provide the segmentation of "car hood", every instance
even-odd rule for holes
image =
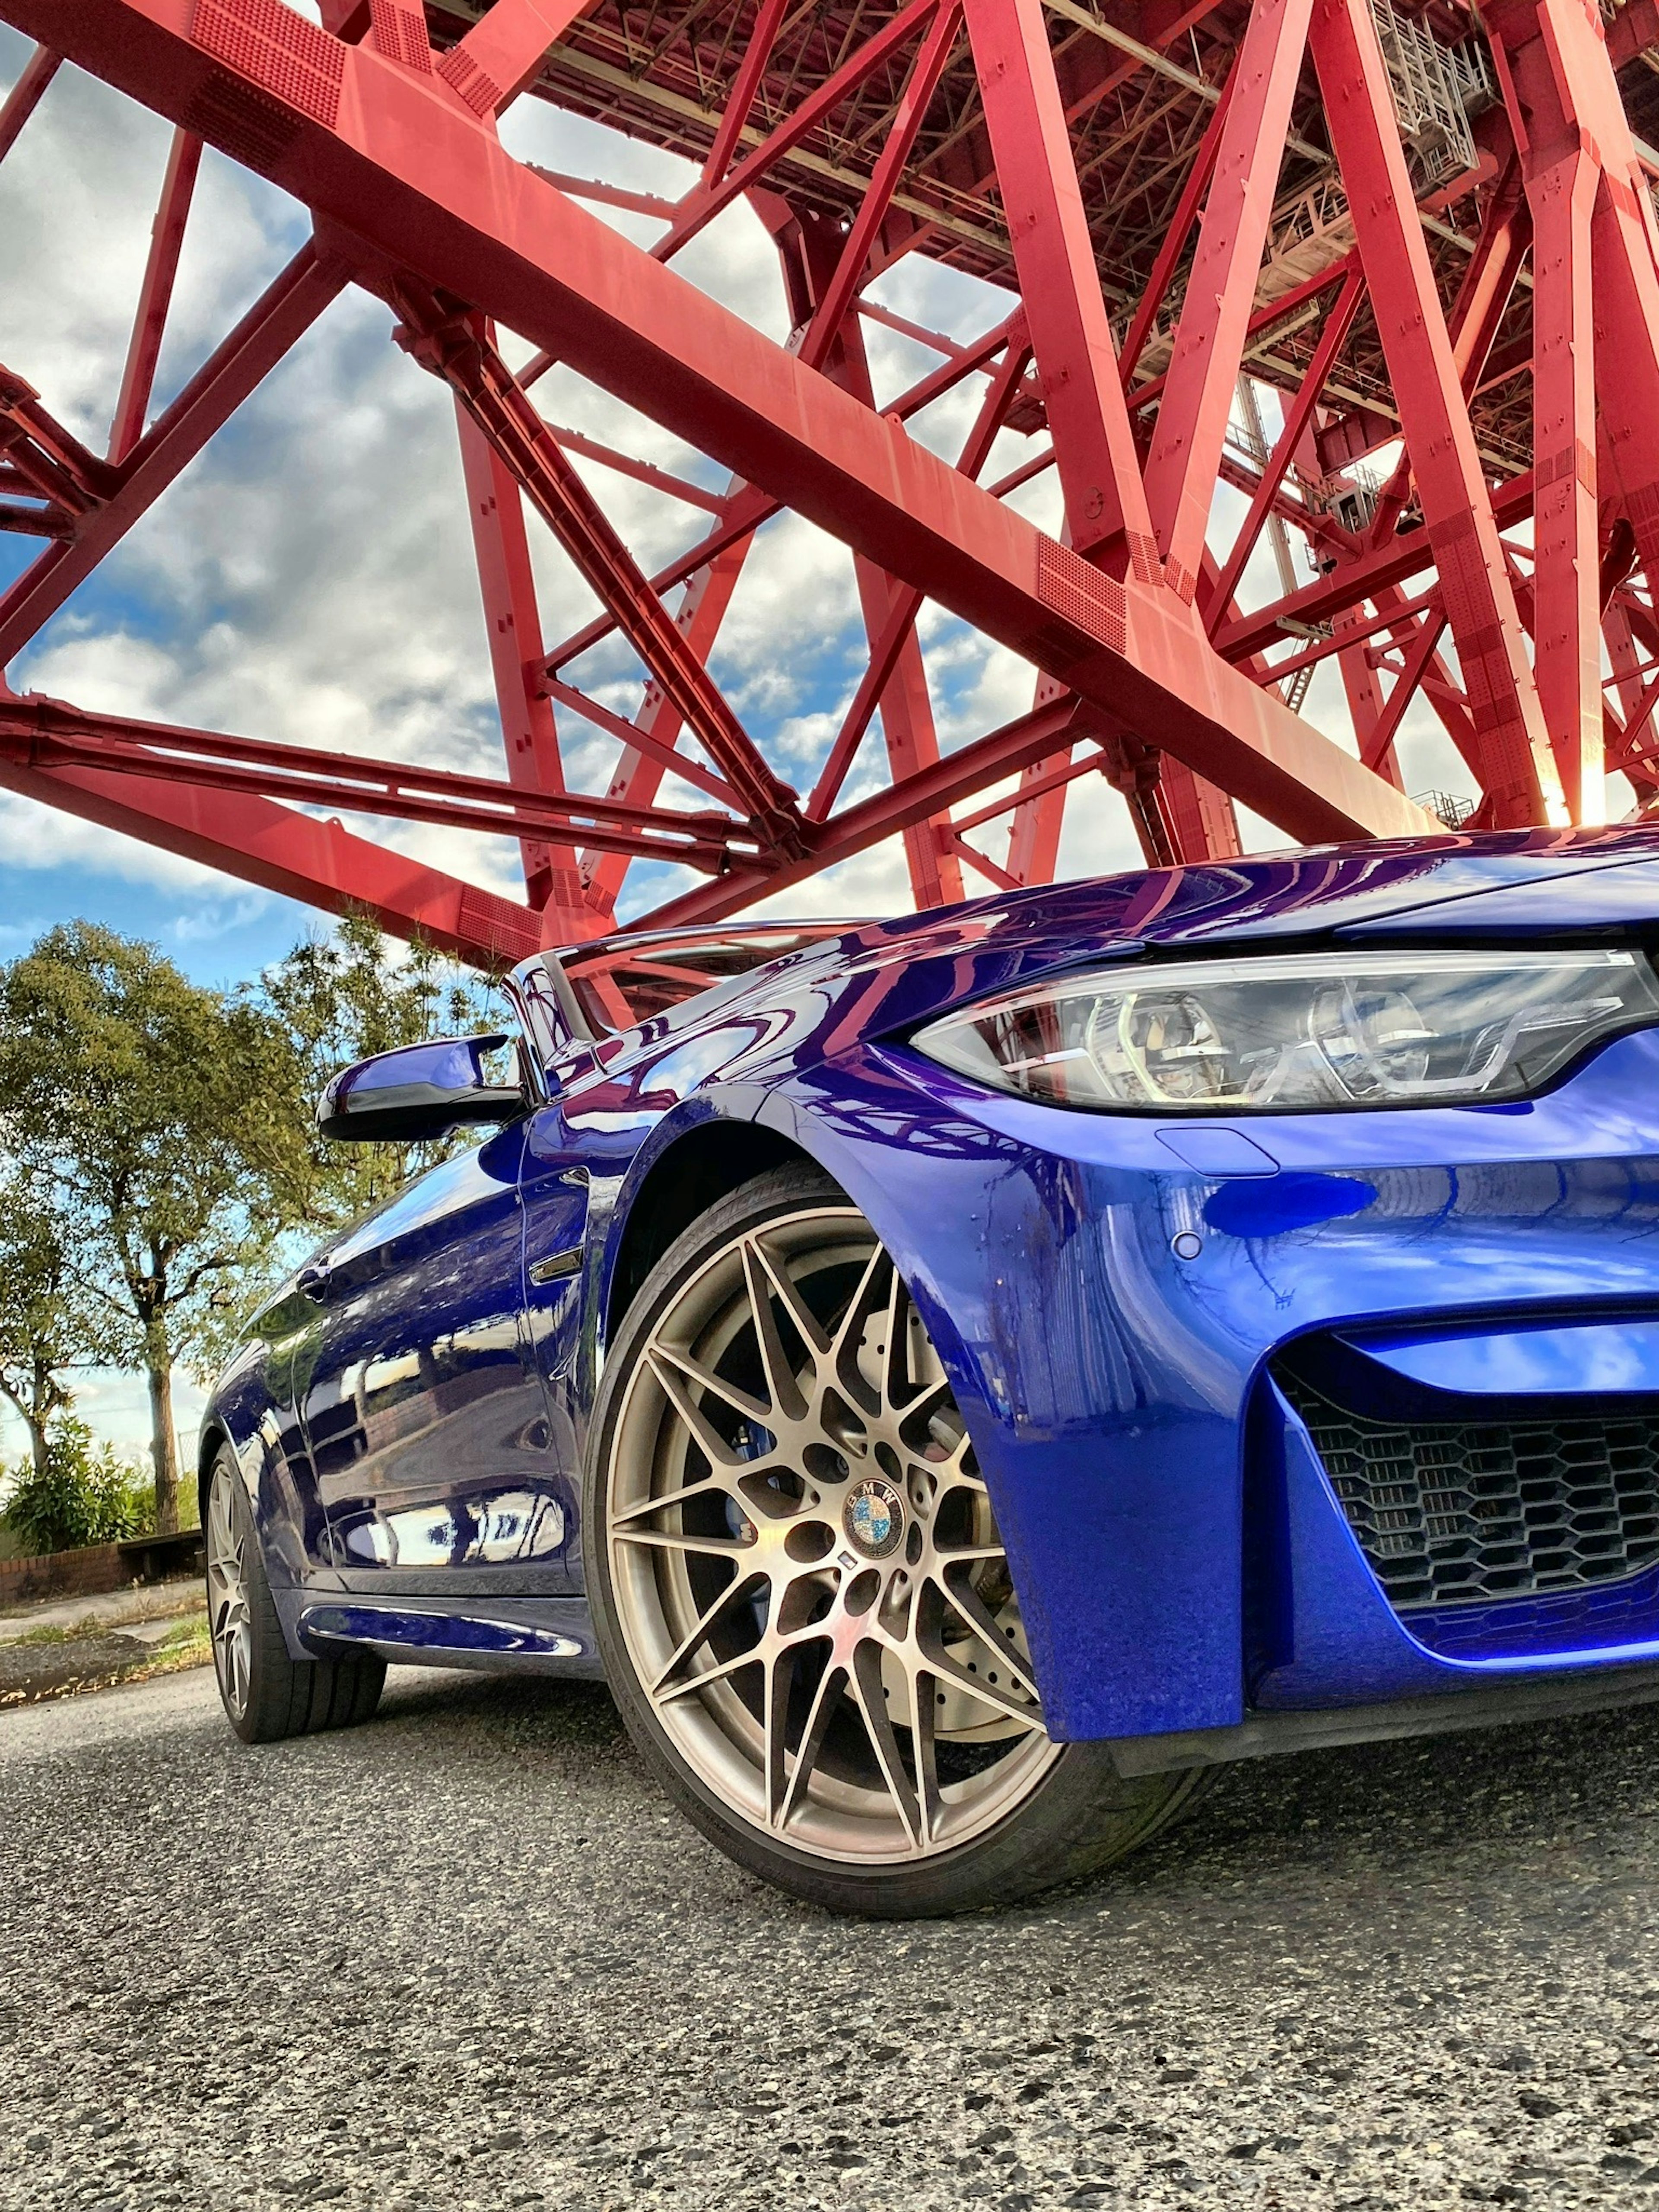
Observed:
[[[1168,950],[1198,952],[1275,940],[1316,947],[1370,938],[1576,933],[1659,917],[1659,829],[1630,826],[1613,830],[1524,831],[1299,850],[1281,856],[1203,863],[1021,891],[852,929],[698,996],[601,1052],[607,1104],[639,1106],[648,1097],[660,1110],[711,1083],[775,1077],[902,1034],[952,1006],[1053,970]]]
[[[1065,959],[1128,947],[1208,946],[1235,941],[1342,939],[1358,933],[1382,934],[1403,921],[1412,931],[1496,927],[1530,931],[1577,930],[1645,910],[1659,920],[1659,826],[1630,825],[1597,830],[1531,830],[1304,849],[1275,856],[1197,863],[1009,894],[860,932],[842,944],[853,960],[883,945],[919,958],[999,942]],[[1612,870],[1621,874],[1617,893],[1604,880]]]

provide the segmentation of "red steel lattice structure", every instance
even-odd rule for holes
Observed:
[[[505,779],[119,719],[0,688],[0,784],[331,908],[354,904],[484,963],[605,931],[634,861],[677,859],[703,879],[648,920],[711,921],[901,833],[918,903],[1052,877],[1067,793],[1092,774],[1121,791],[1151,860],[1237,853],[1237,800],[1295,841],[1417,835],[1441,825],[1403,790],[1396,741],[1415,702],[1437,717],[1479,789],[1478,827],[1597,821],[1612,769],[1644,805],[1659,800],[1659,230],[1644,125],[1659,106],[1659,3],[1430,0],[323,0],[320,25],[276,0],[0,0],[0,16],[39,42],[0,112],[1,159],[65,58],[145,104],[175,126],[107,452],[88,451],[17,374],[0,370],[0,526],[42,544],[0,603],[0,664],[15,659],[348,284],[385,298],[407,352],[453,389],[505,749]],[[710,674],[710,654],[758,531],[785,510],[809,518],[852,552],[870,659],[811,792],[785,783]],[[167,407],[150,399],[203,143],[270,179],[312,211],[312,240]],[[532,168],[503,149],[496,118],[522,97],[544,98],[691,159],[698,180],[678,203]],[[1030,712],[942,756],[917,623],[929,601],[1023,656],[1035,673]],[[743,196],[775,240],[793,336],[777,345],[677,273],[680,249]],[[555,361],[641,411],[726,472],[720,493],[546,422],[532,389]],[[501,899],[343,828],[325,807],[518,838],[526,895]],[[916,331],[868,293],[878,276],[920,252],[1000,287],[1006,309],[978,340]],[[652,483],[696,518],[680,556],[646,574],[571,455]],[[550,648],[531,575],[526,506],[599,595],[603,614]],[[872,321],[931,344],[939,367],[878,409],[864,340]],[[644,696],[629,720],[580,690],[581,656],[618,635],[639,659]],[[604,793],[568,787],[556,714],[573,710],[623,745]],[[909,428],[933,400],[970,390],[977,412],[953,465]],[[1337,665],[1352,727],[1325,734],[1300,712],[1313,670]],[[1052,467],[1064,501],[1063,536],[1038,530],[1008,495]],[[890,782],[846,803],[848,771],[878,726]],[[607,200],[659,222],[647,249],[587,211]],[[1218,551],[1212,510],[1218,481],[1243,495],[1243,526]],[[1021,467],[984,481],[1005,428],[1032,441]],[[541,349],[515,376],[496,345],[498,325]],[[1272,542],[1281,588],[1265,602],[1248,586]],[[997,817],[1012,817],[1002,861],[974,840]]]

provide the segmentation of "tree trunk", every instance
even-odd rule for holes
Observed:
[[[178,1531],[179,1468],[172,1403],[173,1358],[163,1322],[159,1317],[152,1321],[145,1331],[144,1351],[152,1417],[152,1452],[155,1471],[155,1525],[157,1533],[168,1534]]]
[[[29,1436],[32,1466],[36,1475],[44,1475],[47,1465],[48,1448],[46,1417],[36,1411],[41,1401],[38,1383],[31,1399],[27,1399],[8,1383],[0,1381],[0,1392],[11,1405],[23,1422]]]
[[[67,1394],[56,1387],[52,1368],[37,1358],[33,1363],[32,1407],[20,1407],[29,1431],[33,1463],[36,1475],[45,1476],[49,1457],[47,1427],[50,1418],[69,1402]]]

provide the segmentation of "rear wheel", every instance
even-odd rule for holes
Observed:
[[[650,1764],[697,1826],[734,1859],[778,1886],[836,1909],[890,1916],[950,1912],[1028,1894],[1119,1857],[1163,1826],[1192,1790],[1191,1776],[1121,1778],[1102,1745],[1058,1745],[1048,1735],[1005,1550],[965,1426],[921,1315],[867,1221],[817,1169],[776,1170],[725,1200],[682,1236],[650,1274],[611,1351],[593,1422],[587,1504],[589,1587],[601,1649],[623,1717]]]
[[[233,1455],[223,1448],[216,1461],[210,1481],[204,1529],[208,1614],[216,1671],[222,1700],[232,1728],[245,1743],[268,1741],[365,1721],[375,1711],[385,1680],[386,1663],[372,1656],[296,1662],[290,1657],[273,1602],[246,1493]]]

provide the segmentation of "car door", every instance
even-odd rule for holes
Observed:
[[[525,1221],[526,1329],[544,1390],[551,1451],[568,1474],[567,1492],[573,1520],[580,1510],[586,1414],[594,1382],[598,1316],[594,1310],[606,1223],[629,1169],[664,1109],[663,1102],[641,1098],[631,1077],[612,1084],[602,1064],[552,1070],[558,1095],[526,1120],[521,1182]]]
[[[521,1123],[436,1167],[326,1253],[308,1279],[322,1316],[302,1413],[334,1565],[349,1589],[394,1595],[567,1590],[574,1528],[526,1330],[522,1285]]]

